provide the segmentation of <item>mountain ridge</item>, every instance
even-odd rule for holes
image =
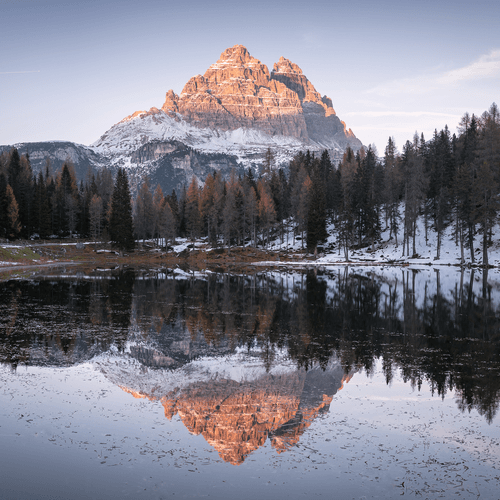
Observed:
[[[145,174],[160,180],[164,192],[179,189],[195,174],[201,183],[208,174],[218,169],[224,177],[234,169],[240,174],[245,167],[257,170],[269,148],[273,151],[276,166],[285,165],[300,151],[321,152],[326,149],[334,161],[340,160],[347,146],[357,151],[362,145],[355,135],[337,115],[330,97],[320,94],[295,63],[282,56],[270,72],[267,66],[252,56],[244,46],[236,45],[225,50],[217,61],[208,68],[203,75],[198,74],[189,79],[180,94],[168,89],[162,107],[153,107],[146,111],[135,111],[111,127],[95,142],[88,147],[67,142],[25,143],[16,145],[21,152],[29,151],[35,173],[44,168],[46,157],[50,158],[54,169],[58,169],[66,157],[74,163],[78,179],[83,179],[90,169],[126,167],[133,187],[139,185]],[[0,146],[1,151],[11,146]]]
[[[273,146],[279,149],[295,149],[330,150],[333,157],[338,156],[349,146],[356,150],[363,145],[337,116],[329,96],[321,96],[296,64],[282,56],[271,72],[242,45],[235,45],[222,53],[218,61],[210,66],[203,75],[198,74],[190,78],[179,95],[171,89],[166,92],[165,101],[161,108],[153,107],[146,111],[136,111],[113,126],[92,145],[103,151],[127,150],[134,141],[130,136],[140,137],[142,141],[174,138],[180,141],[182,134],[190,146],[204,150],[213,150],[213,131],[217,137],[229,133],[226,139],[227,147],[232,149],[231,144],[239,146],[242,163],[248,163],[243,145],[253,146],[245,140],[245,130],[260,133],[259,139],[255,144],[261,143],[261,151]],[[230,133],[242,130],[236,137]],[[111,136],[115,136],[113,142],[106,140]],[[145,123],[138,124],[139,119]]]

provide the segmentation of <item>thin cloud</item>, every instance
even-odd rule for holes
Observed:
[[[307,33],[302,35],[302,39],[304,46],[310,49],[319,49],[323,48],[323,43],[322,45],[321,37],[316,34],[311,33]]]
[[[14,71],[0,72],[1,75],[14,74],[21,74],[36,73],[40,73],[40,70],[29,70],[27,71]]]
[[[491,51],[489,54],[483,55],[480,58],[469,65],[462,68],[450,71],[441,76],[438,80],[439,83],[447,85],[448,84],[454,84],[466,80],[474,80],[498,76],[500,76],[500,50],[496,49]]]
[[[468,80],[477,80],[500,76],[500,49],[495,49],[486,54],[481,56],[475,61],[464,67],[437,74],[418,75],[417,77],[400,79],[387,82],[366,91],[367,94],[375,94],[383,96],[391,96],[397,93],[423,94]]]
[[[346,116],[355,116],[376,117],[374,118],[383,117],[412,117],[410,118],[419,117],[444,117],[459,118],[459,115],[439,112],[417,111],[405,112],[407,111],[392,111],[389,110],[385,111],[366,111],[348,112],[343,114]]]
[[[435,79],[429,76],[419,76],[412,78],[407,78],[390,81],[373,88],[366,91],[367,94],[375,94],[388,97],[398,93],[423,94],[436,89],[437,87]]]

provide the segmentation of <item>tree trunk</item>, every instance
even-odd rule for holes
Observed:
[[[474,256],[474,228],[472,224],[469,224],[469,244],[471,260],[471,262],[473,265],[475,261]]]
[[[416,255],[416,220],[414,220],[413,225],[413,256]]]
[[[462,267],[464,264],[464,244],[463,229],[460,225],[459,233],[460,231],[460,244],[461,258],[460,263]]]
[[[485,215],[483,230],[483,267],[487,268],[488,266],[488,235],[487,218]]]
[[[436,260],[439,260],[440,258],[441,237],[441,229],[438,225],[437,232],[437,249]]]
[[[428,217],[427,210],[424,205],[424,219],[425,237],[425,241],[426,247],[428,244]]]

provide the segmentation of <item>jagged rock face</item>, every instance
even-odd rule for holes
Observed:
[[[250,55],[245,47],[237,45],[222,53],[220,59],[207,70],[204,75],[198,75],[190,79],[178,97],[171,91],[167,92],[166,99],[162,109],[167,113],[179,113],[188,122],[201,128],[216,128],[223,131],[234,130],[242,127],[259,129],[269,135],[283,135],[306,139],[307,133],[300,102],[297,93],[287,88],[284,84],[271,78],[268,67]]]
[[[292,137],[305,142],[312,141],[329,146],[339,145],[343,147],[350,144],[356,148],[362,145],[354,135],[336,115],[330,98],[319,94],[297,65],[282,57],[274,66],[271,75],[266,65],[250,55],[246,48],[239,44],[222,52],[219,60],[208,69],[203,76],[198,75],[190,79],[178,97],[171,89],[167,93],[162,110],[173,117],[179,115],[190,124],[202,128],[219,129],[223,131],[234,130],[241,128],[255,129],[272,136],[278,135]]]
[[[183,144],[176,141],[163,142],[151,141],[153,142],[148,142],[133,152],[131,156],[131,163],[143,163],[157,160],[167,154],[182,150],[187,153],[189,153],[188,148]]]
[[[301,103],[305,101],[319,104],[325,111],[325,116],[336,115],[335,110],[333,108],[331,99],[326,96],[321,97],[314,87],[309,81],[298,66],[282,56],[277,64],[275,62],[271,78],[282,83],[288,88],[297,93]]]

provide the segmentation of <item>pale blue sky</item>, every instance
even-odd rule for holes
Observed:
[[[240,43],[270,68],[283,55],[299,65],[318,91],[331,97],[337,113],[365,144],[375,143],[381,155],[389,137],[394,135],[398,148],[417,131],[430,138],[433,130],[448,124],[453,133],[464,111],[481,113],[495,101],[500,104],[500,62],[500,1],[412,1],[374,0],[288,2],[256,1],[251,2],[193,1],[187,3],[153,0],[133,1],[0,0],[0,144],[48,140],[68,140],[86,144],[96,141],[109,127],[134,111],[162,106],[166,90],[171,88],[178,93],[190,77],[207,69],[227,47]]]

